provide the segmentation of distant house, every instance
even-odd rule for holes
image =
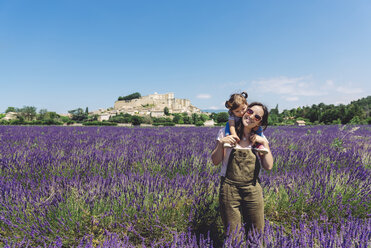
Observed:
[[[296,125],[301,126],[305,126],[305,121],[303,120],[297,120],[296,123]]]
[[[8,121],[11,120],[17,119],[17,113],[15,112],[9,112],[7,113],[6,114],[6,115],[3,119]]]
[[[204,126],[210,126],[208,127],[213,126],[214,126],[215,122],[214,124],[214,120],[208,120],[204,122]]]
[[[108,121],[111,115],[109,114],[103,114],[99,116],[98,117],[98,121],[104,121],[102,120]]]

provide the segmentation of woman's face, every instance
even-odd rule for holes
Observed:
[[[249,108],[248,108],[242,119],[244,127],[245,126],[254,127],[259,126],[261,122],[264,115],[264,111],[262,107],[257,105],[254,106]]]

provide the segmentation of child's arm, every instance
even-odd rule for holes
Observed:
[[[240,140],[236,132],[235,126],[235,122],[232,118],[231,120],[230,118],[229,123],[230,132],[233,138],[234,137],[237,141],[241,141]]]

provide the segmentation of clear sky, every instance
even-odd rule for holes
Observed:
[[[211,0],[129,0],[112,1],[78,0],[41,1],[37,0],[0,0],[0,112],[4,112],[8,106],[19,107],[30,106],[66,114],[68,110],[88,107],[90,111],[113,106],[118,97],[138,92],[143,95],[173,92],[176,98],[187,98],[196,106],[202,109],[224,109],[224,103],[232,92],[246,91],[249,95],[249,102],[258,100],[273,108],[278,104],[280,110],[321,103],[332,104],[345,103],[371,95],[371,0],[313,0],[309,1],[285,0],[260,1],[256,0],[227,1]]]

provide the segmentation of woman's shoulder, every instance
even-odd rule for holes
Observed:
[[[217,136],[216,137],[216,138],[218,141],[225,137],[225,128],[221,128],[218,132]]]

